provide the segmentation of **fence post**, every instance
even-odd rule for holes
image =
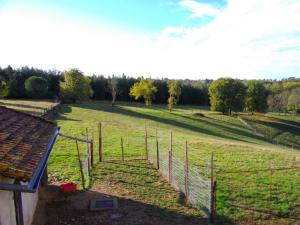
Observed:
[[[159,149],[158,140],[157,127],[156,129],[156,145],[157,159],[157,169],[159,170],[160,169],[159,160]]]
[[[94,152],[93,148],[94,144],[93,143],[93,139],[91,139],[90,147],[91,151],[90,150],[91,158],[91,165],[92,169],[94,165],[94,156],[93,152]]]
[[[148,155],[148,137],[147,128],[145,125],[145,156],[147,161],[148,159],[149,156]]]
[[[186,201],[188,201],[189,195],[189,181],[188,183],[189,175],[189,170],[188,155],[188,151],[187,140],[185,143],[185,187]]]
[[[124,161],[124,153],[123,140],[122,135],[121,138],[121,153],[122,161]]]
[[[98,123],[98,127],[99,141],[99,150],[98,148],[99,152],[99,162],[102,162],[102,123],[100,123],[102,122]]]
[[[82,184],[84,190],[85,188],[84,174],[83,172],[82,163],[80,157],[78,142],[79,141],[75,140],[76,143],[77,153],[79,165],[81,176]]]
[[[216,192],[217,182],[218,181],[214,180],[211,190],[211,206],[210,215],[209,219],[211,223],[214,223],[215,222],[216,208]]]
[[[209,218],[211,223],[213,223],[215,218],[215,206],[216,196],[216,192],[215,194],[216,189],[215,184],[216,186],[216,181],[214,179],[214,170],[213,172],[214,166],[214,152],[212,152],[211,155],[210,169],[211,175],[210,173],[211,179],[211,185],[210,208],[210,218]]]
[[[173,140],[172,132],[171,130],[170,137],[170,144],[169,159],[169,183],[172,183],[172,163],[173,147],[173,142],[172,144]]]
[[[270,173],[269,188],[269,193],[270,191],[269,195],[270,193],[269,202],[269,209],[271,212],[272,200],[272,182],[273,170],[274,169],[270,168]]]
[[[87,142],[87,147],[88,161],[88,173],[90,177],[90,170],[91,164],[90,149],[90,145],[87,141],[86,144]],[[88,127],[87,129],[86,127],[86,139],[88,142],[89,138]]]

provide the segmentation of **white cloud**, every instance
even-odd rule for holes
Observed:
[[[214,7],[208,4],[205,4],[198,2],[194,0],[181,0],[179,4],[184,7],[188,9],[192,12],[191,17],[191,18],[195,18],[200,17],[200,18],[204,16],[213,16],[217,15],[220,11]]]
[[[136,76],[142,75],[156,77],[187,78],[197,79],[204,78],[216,78],[222,76],[230,76],[242,78],[264,78],[260,75],[287,76],[300,75],[300,50],[291,50],[296,46],[300,47],[300,3],[296,1],[278,0],[253,0],[249,1],[229,0],[228,5],[224,10],[218,12],[214,21],[205,26],[192,28],[182,27],[169,27],[157,34],[150,35],[128,32],[104,24],[76,19],[70,15],[65,15],[44,9],[33,9],[25,6],[9,5],[0,9],[0,25],[1,29],[0,42],[0,65],[5,66],[9,64],[16,66],[28,65],[47,69],[56,68],[61,70],[73,67],[79,68],[87,73],[118,74],[124,73]],[[198,16],[213,12],[202,8],[198,12]],[[196,15],[196,6],[191,13]],[[280,49],[290,49],[287,51],[277,51]],[[193,2],[188,0],[184,2]]]

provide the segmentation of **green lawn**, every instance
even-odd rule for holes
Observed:
[[[111,107],[109,102],[99,101],[93,101],[80,104],[63,105],[59,116],[53,118],[59,125],[63,133],[79,137],[83,137],[87,128],[94,133],[94,139],[98,140],[97,127],[98,123],[102,121],[104,159],[121,159],[121,153],[120,140],[123,136],[125,158],[133,157],[138,158],[144,157],[144,146],[145,126],[147,126],[150,151],[154,148],[155,127],[158,129],[159,144],[162,154],[167,153],[168,149],[170,132],[173,131],[174,147],[174,154],[176,158],[183,159],[184,155],[184,141],[188,140],[190,164],[197,170],[205,176],[209,175],[207,167],[212,151],[215,155],[215,171],[218,184],[217,191],[217,208],[218,216],[224,220],[238,221],[243,220],[251,214],[246,211],[236,207],[231,204],[246,205],[261,209],[269,209],[278,215],[290,217],[299,215],[300,197],[300,170],[277,171],[272,174],[272,191],[269,187],[270,178],[269,171],[256,173],[238,173],[239,170],[250,170],[263,169],[271,167],[286,167],[300,164],[300,152],[274,145],[265,138],[257,135],[236,118],[222,115],[218,113],[208,111],[207,107],[187,106],[177,106],[173,113],[169,113],[166,106],[156,105],[149,107],[135,103],[119,103],[116,107]],[[80,183],[78,164],[76,158],[76,150],[74,141],[59,138],[49,162],[50,179],[54,182],[58,182],[70,180]],[[81,153],[85,152],[86,144],[80,144]],[[198,116],[201,111],[205,116]],[[95,143],[96,150],[99,143]]]

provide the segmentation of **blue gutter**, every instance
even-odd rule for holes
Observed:
[[[23,192],[34,193],[36,192],[39,186],[40,181],[46,167],[48,159],[53,148],[55,142],[58,136],[60,129],[58,126],[49,144],[47,150],[37,168],[33,175],[33,176],[28,185],[15,184],[1,183],[0,184],[0,190],[17,191]]]

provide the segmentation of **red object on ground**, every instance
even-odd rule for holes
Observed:
[[[72,192],[76,192],[77,188],[77,185],[75,183],[71,182],[69,183],[62,184],[58,187],[60,187],[61,192],[65,193]]]

